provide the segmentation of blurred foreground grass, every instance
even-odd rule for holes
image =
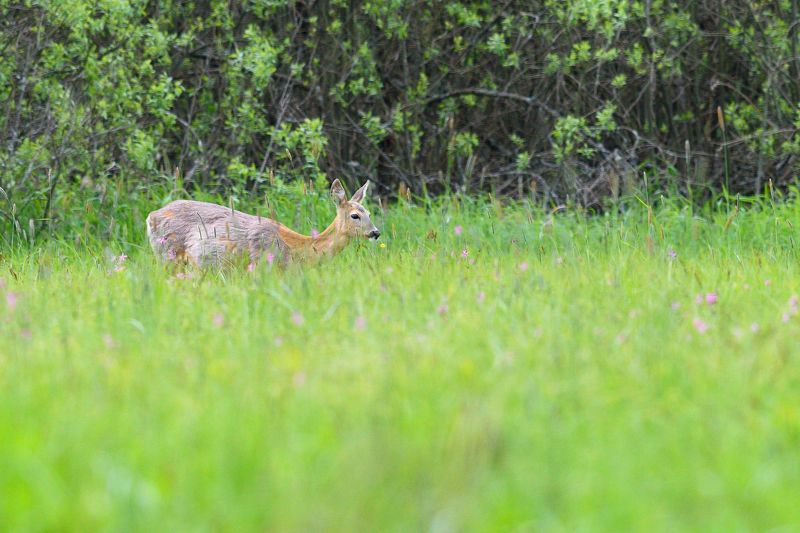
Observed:
[[[551,216],[528,206],[449,202],[430,210],[402,206],[376,213],[387,246],[355,245],[331,261],[309,268],[193,272],[184,280],[159,267],[141,241],[83,245],[54,243],[31,250],[6,250],[0,269],[0,526],[3,531],[351,531],[800,530],[800,358],[799,274],[795,235],[800,213],[794,204],[743,210],[734,217],[664,205],[650,218],[643,208],[623,215],[588,218],[567,212]]]

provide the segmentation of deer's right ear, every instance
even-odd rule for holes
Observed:
[[[337,204],[344,204],[346,201],[346,195],[343,187],[341,183],[338,178],[333,181],[331,189],[331,195],[334,200]]]

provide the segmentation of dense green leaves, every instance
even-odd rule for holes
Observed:
[[[641,189],[643,170],[649,172],[649,187],[706,199],[725,182],[736,192],[759,192],[768,181],[779,187],[792,183],[798,173],[797,106],[800,101],[797,2],[665,2],[657,0],[484,1],[372,0],[307,4],[285,0],[163,2],[62,0],[1,3],[0,32],[0,185],[10,196],[0,199],[0,214],[16,208],[20,220],[52,218],[71,188],[109,208],[107,190],[131,191],[165,182],[178,174],[187,192],[259,193],[277,178],[286,183],[340,177],[352,186],[369,175],[379,196],[393,196],[400,181],[418,194],[457,190],[535,195],[544,202],[600,205],[613,188],[609,174],[629,173]],[[723,110],[727,129],[723,133],[716,108]]]

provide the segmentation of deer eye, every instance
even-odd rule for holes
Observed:
[[[361,219],[360,218],[360,216],[358,214],[354,213],[350,215],[352,219],[357,220]]]

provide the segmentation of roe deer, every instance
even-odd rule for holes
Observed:
[[[348,201],[340,181],[335,179],[331,188],[331,195],[338,208],[334,221],[322,232],[313,236],[302,235],[271,219],[248,214],[218,205],[199,201],[177,200],[149,214],[146,220],[148,238],[155,253],[161,260],[191,263],[198,266],[219,265],[225,259],[238,254],[246,254],[251,262],[257,262],[262,255],[268,254],[271,261],[275,260],[283,264],[296,260],[315,260],[327,255],[331,256],[342,250],[352,238],[378,239],[380,232],[371,221],[369,213],[361,204],[366,194],[369,182],[365,183]]]

